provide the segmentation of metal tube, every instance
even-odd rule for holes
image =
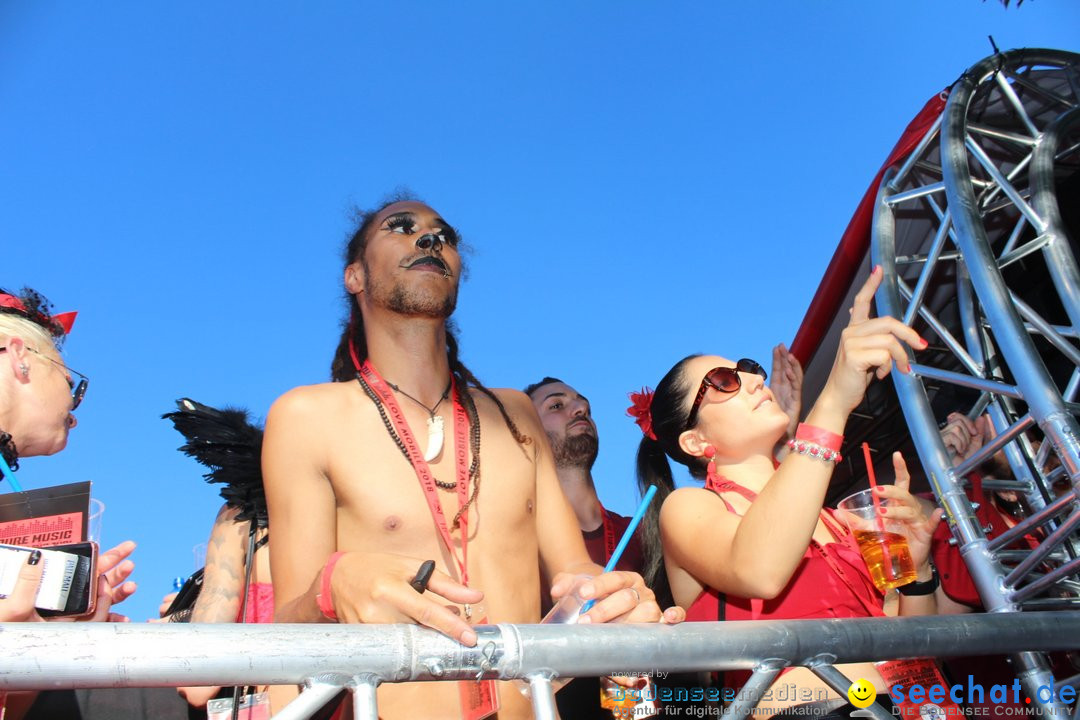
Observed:
[[[1042,525],[1062,512],[1071,502],[1073,498],[1064,496],[1042,508],[1034,514],[1024,519],[1016,525],[992,540],[989,546],[992,551],[1007,546],[1027,534],[1033,529]]]
[[[378,720],[378,714],[376,694],[377,678],[369,674],[363,674],[355,677],[355,683],[351,689],[353,701],[353,714],[354,720]]]
[[[1021,603],[1050,588],[1060,580],[1080,571],[1080,557],[1048,573],[1042,577],[1026,586],[1013,592],[1009,598],[1014,602]]]
[[[822,663],[811,667],[812,671],[829,685],[835,691],[843,697],[847,694],[852,681],[840,672],[834,665]],[[874,703],[866,708],[877,720],[892,720],[892,716],[881,706]]]
[[[1000,434],[991,442],[985,445],[976,453],[956,467],[955,472],[957,476],[965,476],[980,466],[1020,434],[1033,426],[1035,420],[1029,415],[1025,415],[1010,426],[1005,432]]]
[[[951,222],[947,215],[935,235],[928,254],[927,260],[920,273],[906,310],[902,319],[903,323],[910,326],[916,314],[922,305],[925,294],[943,248]]]
[[[986,539],[945,449],[924,387],[919,378],[922,372],[949,382],[977,382],[987,384],[980,389],[994,393],[1000,393],[1004,384],[982,380],[958,373],[913,364],[911,374],[891,373],[906,421],[920,459],[939,504],[943,507],[950,526],[961,544],[960,549],[981,598],[992,598],[985,603],[990,610],[1007,609],[1007,604],[1000,589],[1001,568],[986,550]],[[902,279],[898,277],[895,264],[895,219],[892,208],[885,202],[891,171],[886,171],[879,188],[873,221],[871,251],[872,262],[883,267],[883,280],[875,296],[879,314],[897,317],[901,315],[900,295],[905,286]],[[965,358],[973,372],[982,373],[974,361],[947,332],[942,336],[951,339],[950,347],[959,359]],[[978,562],[968,564],[967,559],[974,556],[980,557]],[[938,211],[930,197],[931,207]]]
[[[911,366],[913,375],[920,377],[930,378],[982,391],[1019,399],[1021,395],[1016,385],[1012,385],[1001,382],[983,379],[964,374],[913,363]]]
[[[890,181],[889,188],[890,192],[896,192],[900,184],[905,181],[909,172],[927,148],[937,135],[942,121],[942,115],[939,115],[932,125],[906,159],[900,168]]]
[[[1039,144],[1034,151],[1031,172],[1032,203],[1039,214],[1046,222],[1047,230],[1054,240],[1044,247],[1047,267],[1073,328],[1080,328],[1080,274],[1075,257],[1067,240],[1067,236],[1055,193],[1055,154],[1061,138],[1064,134],[1080,124],[1080,108],[1074,108],[1060,116],[1047,127]]]
[[[1003,257],[1012,251],[1022,235],[1023,231],[1027,224],[1026,217],[1020,214],[1014,228],[999,254],[999,258]]]
[[[1080,512],[1075,512],[1070,518],[1040,543],[1038,547],[1032,550],[1029,556],[1006,576],[1005,583],[1007,587],[1015,587],[1026,574],[1039,563],[1061,543],[1080,523]]]
[[[1046,228],[1042,218],[1031,208],[1009,180],[1000,171],[981,147],[969,135],[965,140],[966,147],[998,185],[1001,190],[1016,208],[1026,217],[1028,221],[1036,230],[1040,234],[1044,233]]]
[[[1022,135],[979,124],[969,122],[967,126],[969,131],[984,136],[1007,141],[1014,144],[1024,146],[1033,146],[1038,142],[1036,138],[1030,135]]]
[[[926,196],[935,193],[944,191],[944,184],[940,182],[930,184],[918,187],[892,195],[886,200],[889,204],[894,206],[910,200]]]
[[[1034,329],[1076,366],[1080,368],[1080,352],[1049,323],[1025,302],[1014,294],[1010,293],[1013,302],[1022,317],[1030,323]]]
[[[942,322],[924,306],[920,305],[918,309],[919,314],[935,332],[950,351],[972,375],[980,376],[984,373],[981,365],[974,360],[964,348],[949,331]],[[896,275],[896,283],[901,294],[910,301],[914,294],[903,279]],[[899,303],[897,303],[897,313],[894,317],[900,317],[900,311]]]
[[[742,720],[750,715],[753,708],[757,706],[764,694],[780,673],[785,665],[784,660],[766,659],[754,668],[751,676],[736,695],[724,714],[725,720]]]
[[[1021,120],[1033,138],[1038,138],[1039,132],[1032,121],[1022,103],[1006,79],[1003,73],[995,73],[994,79],[999,88]]]
[[[346,681],[364,672],[384,682],[433,681],[420,659],[441,656],[446,663],[442,680],[476,680],[475,651],[426,628],[404,625],[204,625],[0,623],[0,688],[7,690],[88,687],[164,687],[219,684],[297,684],[329,667]],[[752,669],[767,657],[789,664],[805,664],[827,652],[839,663],[954,654],[958,647],[973,655],[1037,649],[1064,650],[1073,648],[1080,633],[1080,612],[1040,612],[1036,613],[779,621],[688,622],[677,625],[513,625],[522,642],[515,655],[501,639],[501,625],[489,637],[503,646],[490,671],[501,679],[524,678],[549,669],[561,676],[594,676],[615,670],[647,672],[661,667],[678,673],[707,669]]]
[[[542,673],[536,673],[529,676],[528,680],[531,694],[531,698],[535,720],[557,720],[558,717],[554,697],[554,691],[549,677]]]
[[[304,689],[302,693],[274,716],[274,720],[306,720],[335,697],[344,688],[338,685],[323,683],[314,683]]]

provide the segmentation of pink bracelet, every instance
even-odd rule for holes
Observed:
[[[335,621],[338,620],[333,604],[331,586],[331,580],[333,572],[338,561],[345,552],[337,551],[331,555],[323,568],[320,583],[320,591],[316,596],[317,605],[322,614],[328,619]]]
[[[800,423],[797,428],[795,439],[820,446],[831,450],[835,453],[839,453],[843,442],[843,436],[816,426]]]

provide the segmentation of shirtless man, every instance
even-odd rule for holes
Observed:
[[[540,569],[553,578],[552,595],[565,594],[573,573],[596,574],[586,594],[601,598],[584,621],[657,621],[661,612],[638,574],[618,572],[603,575],[586,553],[572,508],[561,492],[543,430],[528,398],[521,392],[485,389],[457,359],[457,343],[446,323],[455,306],[462,266],[455,230],[425,204],[399,200],[365,216],[348,246],[345,285],[350,297],[351,316],[332,368],[336,382],[293,389],[274,402],[267,420],[262,460],[273,538],[271,560],[278,622],[327,622],[330,616],[345,622],[390,623],[417,622],[472,646],[477,639],[470,623],[526,623],[539,621]],[[385,685],[378,689],[381,718],[460,718],[462,709],[456,682]],[[502,685],[500,718],[530,718],[530,705],[516,688]],[[423,595],[410,586],[422,562],[433,559],[438,566]]]

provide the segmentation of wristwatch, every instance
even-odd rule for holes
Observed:
[[[933,594],[940,585],[940,579],[936,567],[931,563],[932,576],[929,580],[920,582],[918,581],[899,586],[897,589],[900,594],[906,596],[923,596]]]

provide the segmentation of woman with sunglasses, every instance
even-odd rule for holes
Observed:
[[[76,313],[51,315],[49,302],[40,294],[28,288],[17,294],[0,289],[0,450],[8,467],[17,471],[19,458],[55,454],[66,447],[69,432],[77,423],[73,411],[78,407],[87,389],[88,379],[68,368],[61,357],[58,348],[71,328]],[[98,555],[99,580],[96,611],[88,620],[117,621],[127,619],[111,612],[111,606],[124,600],[135,591],[135,584],[127,580],[135,566],[128,558],[136,545],[129,541]],[[40,553],[31,553],[10,596],[0,598],[0,622],[41,621],[33,604],[44,563],[40,562]],[[9,720],[21,718],[31,705],[36,693],[11,693],[7,699],[7,712],[4,716],[4,697],[0,692],[0,715]],[[10,478],[0,478],[0,493],[16,489],[7,485]]]
[[[753,360],[732,361],[718,356],[689,356],[670,369],[653,393],[632,394],[635,405],[630,410],[645,433],[638,452],[638,473],[641,486],[658,485],[660,496],[643,523],[646,580],[662,587],[666,579],[675,603],[688,609],[688,621],[859,617],[882,616],[883,597],[872,584],[866,566],[840,520],[822,507],[848,415],[859,404],[872,377],[884,378],[895,364],[900,373],[910,370],[905,344],[921,351],[927,344],[915,331],[890,317],[870,319],[870,301],[881,280],[881,268],[875,268],[857,296],[828,381],[789,446],[793,450],[777,465],[772,453],[790,421],[765,383],[767,373]],[[928,560],[929,541],[940,518],[940,510],[928,517],[907,489],[908,475],[900,454],[893,456],[897,485],[881,487],[881,496],[899,504],[886,508],[887,516],[910,524],[912,553],[921,581],[931,582],[934,576]],[[794,683],[800,693],[768,693],[758,708],[791,714],[835,712],[844,701],[807,670],[797,667],[779,678],[773,688]],[[935,613],[933,594],[900,597],[900,614]],[[689,487],[675,490],[668,457],[686,466],[693,477],[706,480],[705,488]],[[886,687],[872,664],[840,668],[852,679],[865,678],[883,693]],[[728,675],[725,686],[739,688],[748,674]],[[792,707],[807,700],[824,700],[824,706]]]

